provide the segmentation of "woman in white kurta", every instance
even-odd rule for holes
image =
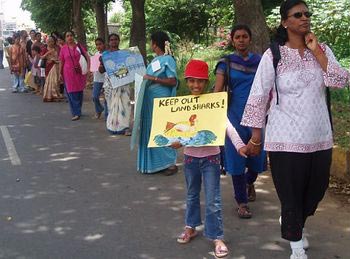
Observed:
[[[345,86],[349,76],[348,72],[340,67],[330,49],[324,44],[319,44],[315,35],[310,32],[310,19],[311,15],[305,2],[296,0],[287,0],[282,3],[280,11],[281,15],[281,25],[278,29],[277,40],[281,57],[275,73],[272,53],[270,49],[265,52],[259,65],[256,75],[244,113],[241,124],[253,128],[253,135],[248,145],[248,149],[251,155],[259,153],[261,141],[261,129],[265,124],[265,118],[268,114],[264,147],[269,153],[272,174],[277,193],[281,203],[281,229],[283,238],[291,241],[292,254],[290,259],[307,258],[304,249],[309,243],[303,237],[303,230],[307,217],[313,215],[328,186],[333,144],[331,124],[327,107],[325,89],[329,87],[339,88]],[[267,104],[271,107],[266,111]]]

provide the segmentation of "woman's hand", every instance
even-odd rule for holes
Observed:
[[[308,49],[309,48],[314,54],[315,52],[320,50],[319,47],[318,40],[314,33],[311,32],[309,33],[305,36],[305,43]]]
[[[247,154],[251,156],[256,156],[260,154],[261,150],[261,144],[262,144],[260,140],[255,139],[251,138],[248,143],[246,147],[247,147]]]
[[[178,149],[182,147],[182,144],[180,142],[176,141],[177,142],[174,142],[169,146],[174,149]]]
[[[247,146],[245,146],[243,147],[238,150],[239,155],[243,157],[248,158],[248,154],[249,155]]]
[[[153,76],[151,76],[147,74],[143,76],[143,79],[148,80],[155,81],[155,77]]]

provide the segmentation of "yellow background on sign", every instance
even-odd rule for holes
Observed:
[[[154,101],[152,125],[150,139],[148,147],[159,147],[154,140],[156,136],[162,135],[164,138],[170,141],[165,145],[167,146],[181,137],[182,140],[192,138],[198,135],[198,131],[211,131],[217,137],[214,142],[207,144],[192,144],[184,144],[188,146],[215,146],[224,145],[225,139],[225,135],[227,124],[227,92],[221,92],[219,93],[205,94],[197,96],[191,95],[178,97],[160,98],[156,98]]]

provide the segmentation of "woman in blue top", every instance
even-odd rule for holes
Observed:
[[[251,42],[252,36],[250,28],[245,25],[236,25],[231,32],[231,39],[235,52],[225,57],[218,62],[215,71],[216,75],[215,92],[223,91],[226,80],[228,80],[228,90],[229,98],[228,117],[231,123],[236,129],[244,143],[248,144],[251,138],[251,129],[240,125],[243,113],[250,91],[257,68],[261,58],[259,55],[249,52],[249,46]],[[240,156],[230,140],[226,137],[225,148],[225,160],[224,165],[225,171],[232,175],[235,196],[238,206],[237,213],[240,218],[250,218],[252,215],[247,205],[248,201],[254,201],[256,197],[254,186],[258,173],[264,171],[266,166],[266,155],[264,151],[258,156],[245,158]],[[261,145],[261,143],[250,143],[250,145]],[[229,76],[227,76],[228,72],[227,67],[229,63]]]
[[[151,46],[153,51],[157,55],[148,66],[144,78],[147,82],[142,107],[140,129],[140,138],[138,152],[137,170],[140,172],[145,174],[161,172],[167,175],[171,175],[177,172],[176,161],[177,155],[175,150],[169,147],[149,148],[147,146],[149,141],[152,121],[153,105],[154,98],[171,97],[176,95],[176,87],[178,83],[176,69],[176,64],[174,58],[171,56],[169,44],[169,38],[167,34],[161,31],[151,34]]]

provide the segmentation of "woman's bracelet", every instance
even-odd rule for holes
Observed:
[[[250,139],[249,142],[250,143],[255,146],[259,146],[263,143],[259,142],[261,143],[256,143]]]

